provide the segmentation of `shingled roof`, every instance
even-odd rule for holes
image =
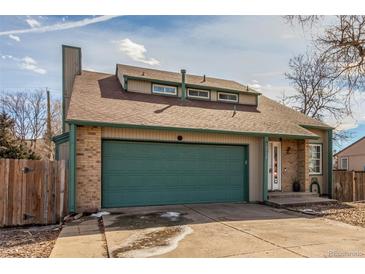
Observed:
[[[118,64],[117,67],[118,71],[121,71],[124,76],[136,78],[141,78],[150,80],[154,80],[165,81],[181,84],[182,78],[181,73],[144,68],[126,65]],[[252,88],[234,81],[210,77],[202,75],[200,76],[196,75],[186,74],[186,79],[185,81],[187,85],[195,85],[210,88],[226,90],[231,90],[245,93],[260,94]]]
[[[296,136],[304,138],[314,138],[318,136],[304,127],[314,127],[326,129],[330,128],[329,126],[282,105],[264,96],[259,96],[259,104],[258,109],[254,106],[235,105],[209,101],[189,100],[181,100],[180,98],[130,92],[124,91],[115,75],[86,71],[82,71],[82,75],[76,75],[69,110],[65,121],[101,124],[112,124],[166,128],[206,130],[223,132],[268,134],[282,136]]]

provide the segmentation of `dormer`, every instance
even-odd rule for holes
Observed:
[[[251,88],[234,81],[210,77],[187,74],[184,69],[179,73],[131,66],[118,64],[116,70],[116,74],[122,86],[124,91],[148,94],[159,96],[169,96],[181,98],[183,100],[194,100],[213,101],[228,104],[236,104],[253,106],[257,106],[259,93]]]

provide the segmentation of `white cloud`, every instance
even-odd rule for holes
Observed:
[[[25,20],[30,27],[33,28],[37,28],[41,26],[41,23],[35,19],[31,18],[29,18]]]
[[[12,34],[11,35],[10,33],[9,38],[14,40],[18,42],[20,42],[20,37]]]
[[[134,42],[127,38],[125,39],[124,39],[119,42],[120,50],[130,57],[132,59],[135,61],[143,63],[150,65],[157,65],[161,63],[157,60],[153,58],[148,58],[144,55],[147,51],[144,45],[138,44]]]
[[[92,18],[88,18],[81,20],[72,22],[60,23],[52,25],[46,26],[37,26],[27,29],[22,29],[12,30],[0,32],[0,36],[8,35],[12,34],[31,33],[40,33],[54,31],[70,29],[74,28],[81,27],[92,24],[109,20],[118,16],[99,16],[97,17]],[[25,19],[28,20],[35,20],[33,19]]]
[[[46,70],[38,66],[38,63],[32,58],[28,56],[21,58],[15,57],[11,55],[3,55],[0,57],[4,60],[12,60],[17,63],[21,69],[27,70],[40,74],[46,74],[47,72]]]
[[[32,71],[36,73],[42,74],[46,74],[47,71],[45,69],[38,67],[37,62],[32,58],[28,56],[27,56],[23,58],[22,58],[20,63],[20,67],[23,69]]]

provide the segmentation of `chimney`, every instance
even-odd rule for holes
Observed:
[[[69,131],[68,127],[65,123],[65,119],[66,119],[71,97],[72,89],[74,81],[76,75],[80,75],[82,70],[81,61],[81,48],[66,45],[62,45],[62,89],[63,101],[62,99],[63,132]]]
[[[185,83],[186,71],[185,69],[181,69],[182,79],[182,100],[185,100],[186,98],[186,88]]]

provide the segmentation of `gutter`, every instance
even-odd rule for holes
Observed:
[[[186,128],[176,127],[162,126],[144,125],[128,124],[118,123],[104,122],[100,122],[81,120],[75,120],[71,119],[66,121],[67,123],[76,125],[89,126],[111,127],[118,128],[132,128],[147,129],[162,130],[179,131],[202,132],[213,133],[228,134],[243,135],[247,136],[264,137],[282,138],[293,139],[313,139],[315,140],[321,138],[316,135],[304,135],[284,134],[265,132],[255,132],[235,131],[215,129],[193,128]]]

